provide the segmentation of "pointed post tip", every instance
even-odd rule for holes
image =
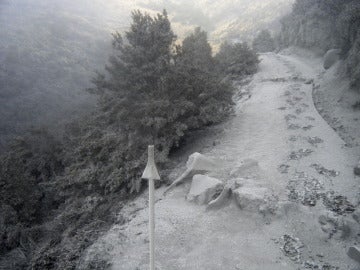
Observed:
[[[156,167],[154,155],[154,145],[149,145],[148,148],[148,159],[146,167],[143,173],[141,178],[144,179],[150,180],[151,179],[156,180],[160,180],[160,177],[158,171]]]

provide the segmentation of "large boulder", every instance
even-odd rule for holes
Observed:
[[[186,166],[187,168],[192,170],[193,171],[211,171],[215,169],[218,165],[216,161],[204,155],[197,152],[195,152],[189,156]]]
[[[192,181],[190,190],[187,196],[187,200],[200,204],[206,204],[211,201],[220,194],[223,189],[223,183],[219,180],[215,178],[204,175],[203,175],[198,174],[193,176],[193,180]]]
[[[339,57],[341,50],[339,49],[330,49],[332,50],[328,50],[324,56],[324,61],[323,66],[325,69],[329,69],[333,64],[339,60],[340,56]]]
[[[266,197],[268,194],[268,189],[263,187],[251,186],[243,186],[233,191],[234,199],[237,204],[241,209],[245,209],[251,211],[260,211],[262,206],[266,204]]]
[[[359,264],[360,262],[360,248],[355,246],[352,246],[348,249],[347,254],[351,259],[352,259],[358,262]]]

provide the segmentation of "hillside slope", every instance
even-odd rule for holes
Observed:
[[[281,48],[285,48],[291,46],[297,46],[312,50],[322,55],[329,49],[340,49],[340,56],[344,61],[342,67],[343,73],[348,75],[350,79],[350,86],[358,90],[360,89],[360,23],[360,2],[356,0],[336,0],[332,1],[320,0],[310,0],[304,1],[296,0],[291,13],[282,19],[282,26],[278,41]]]

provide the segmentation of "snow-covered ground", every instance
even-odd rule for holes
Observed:
[[[321,59],[300,57],[288,52],[281,54],[262,54],[259,71],[248,85],[238,89],[248,97],[238,100],[234,117],[222,126],[224,131],[215,136],[215,143],[203,148],[201,153],[220,161],[222,168],[207,174],[224,182],[240,180],[248,187],[267,188],[266,207],[261,209],[254,207],[240,209],[233,200],[218,210],[208,210],[203,206],[188,202],[186,196],[190,188],[190,181],[173,189],[164,196],[165,186],[156,190],[156,268],[165,270],[192,269],[218,270],[223,269],[245,270],[317,269],[357,269],[358,265],[346,255],[348,247],[359,242],[360,225],[351,217],[359,202],[359,179],[352,173],[360,155],[359,146],[347,145],[319,114],[314,105],[312,94],[314,86],[322,83],[326,75],[321,66]],[[89,248],[79,268],[87,268],[87,263],[97,258],[109,260],[114,270],[148,269],[148,223],[147,192],[125,207],[119,215],[127,217],[127,222],[113,226],[111,230]],[[169,176],[174,180],[185,169],[182,163]],[[256,161],[247,167],[242,166],[249,159]]]

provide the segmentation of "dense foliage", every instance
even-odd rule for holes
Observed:
[[[275,50],[275,45],[274,40],[271,35],[271,33],[267,30],[263,30],[259,32],[259,33],[255,38],[252,45],[253,49],[258,52],[271,52]]]
[[[350,78],[352,86],[356,87],[360,87],[360,2],[357,0],[336,0],[332,1],[322,0],[298,0],[294,2],[293,12],[282,20],[282,29],[279,41],[280,47],[285,47],[294,45],[316,50],[323,53],[330,49],[337,48],[341,49],[343,58],[345,61],[346,71]]]

